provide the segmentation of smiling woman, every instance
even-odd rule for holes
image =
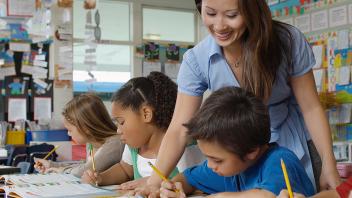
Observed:
[[[178,75],[178,93],[175,111],[172,121],[167,131],[159,152],[156,166],[165,174],[170,172],[182,153],[187,143],[187,131],[183,125],[190,120],[200,107],[205,90],[215,91],[225,86],[231,86],[240,87],[253,93],[267,104],[270,114],[271,142],[276,142],[280,145],[288,148],[296,154],[305,168],[312,183],[323,188],[335,188],[339,182],[339,178],[336,168],[336,162],[332,150],[332,143],[329,126],[325,114],[318,97],[312,72],[315,61],[313,53],[303,34],[296,28],[287,24],[272,20],[269,8],[265,0],[195,0],[196,5],[204,24],[210,35],[194,47],[186,52]],[[161,180],[154,174],[148,181],[148,186],[151,190],[160,185]],[[322,160],[322,173],[316,172],[321,167],[320,163],[312,164],[312,156],[317,159],[320,155]],[[316,144],[318,154],[314,149],[313,141]]]

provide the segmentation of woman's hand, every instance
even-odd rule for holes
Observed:
[[[100,177],[98,173],[91,170],[86,170],[85,172],[84,170],[83,176],[82,174],[81,180],[83,183],[87,183],[91,184],[96,185],[100,184],[102,182],[102,178]]]
[[[50,167],[50,161],[38,158],[34,158],[34,162],[35,162],[34,166],[35,170],[39,172],[40,173],[46,173],[47,171]]]
[[[182,184],[179,182],[174,183],[170,182],[163,181],[165,182],[162,182],[160,190],[160,197],[163,198],[171,197],[178,198],[186,198],[186,196],[182,187]]]
[[[126,182],[120,185],[119,184],[119,189],[122,190],[133,190],[137,188],[137,187],[141,187],[147,184],[147,181],[149,177],[144,177],[139,179]]]

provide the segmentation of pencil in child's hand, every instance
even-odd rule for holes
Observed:
[[[43,158],[44,160],[48,158],[52,153],[58,149],[61,145],[57,145],[59,146],[56,146]]]
[[[90,155],[92,159],[92,167],[94,172],[96,172],[95,161],[94,157],[93,148],[92,144],[89,144]],[[97,180],[96,182],[95,180],[95,185],[98,186]]]
[[[289,195],[290,198],[293,198],[293,194],[290,183],[286,168],[285,164],[282,158],[281,161],[281,165],[284,176],[285,181]]]
[[[168,179],[162,174],[160,170],[159,170],[150,162],[148,162],[149,165],[157,174],[163,181],[170,182],[169,179]],[[179,191],[178,189],[174,189],[174,190],[177,194]]]

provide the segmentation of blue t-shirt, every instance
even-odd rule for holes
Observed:
[[[315,63],[314,55],[309,44],[302,33],[295,27],[287,25],[292,37],[292,69],[284,61],[278,68],[276,80],[272,88],[272,93],[269,99],[268,106],[271,124],[271,142],[277,142],[278,144],[287,148],[294,152],[301,161],[313,184],[315,182],[307,142],[310,138],[309,134],[306,128],[304,120],[292,90],[289,80],[292,77],[302,76],[311,70]],[[230,67],[227,63],[220,46],[217,44],[212,36],[208,36],[193,48],[187,51],[184,55],[178,76],[178,92],[193,96],[202,96],[207,89],[214,91],[227,86],[233,86],[240,87],[240,86]]]
[[[207,160],[202,164],[185,170],[183,173],[188,183],[192,186],[206,193],[211,194],[222,192],[237,192],[255,189],[264,189],[278,195],[282,189],[286,189],[286,186],[281,166],[280,158],[284,160],[290,181],[291,186],[293,191],[303,194],[306,196],[312,196],[315,192],[314,188],[298,158],[293,152],[283,147],[281,147],[276,144],[272,144],[270,147],[256,163],[240,174],[228,177],[220,176],[207,167]]]

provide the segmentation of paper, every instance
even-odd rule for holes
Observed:
[[[48,65],[48,62],[39,60],[34,60],[33,63],[34,66],[45,67],[49,66]]]
[[[7,3],[8,3],[7,7],[8,15],[11,16],[33,16],[36,10],[36,0],[8,0]]]
[[[314,69],[319,68],[323,67],[322,66],[323,54],[323,45],[315,45],[312,47],[312,51],[313,51],[316,62],[316,63],[313,67]]]
[[[26,120],[27,118],[27,100],[24,98],[8,98],[8,121],[13,122],[14,122],[21,119]]]
[[[328,69],[328,91],[332,92],[336,91],[336,85],[339,78],[339,75],[338,68],[330,67]]]
[[[41,87],[45,89],[48,87],[48,84],[44,81],[40,79],[34,79],[33,82],[37,84]]]
[[[168,76],[172,79],[177,79],[178,72],[180,67],[180,64],[178,63],[165,63],[165,74]]]
[[[345,30],[340,30],[337,35],[338,44],[337,45],[337,49],[344,49],[349,48],[349,30],[347,29]]]
[[[328,12],[327,10],[323,10],[321,11],[312,13],[311,16],[312,31],[316,31],[326,29],[329,27],[328,24]]]
[[[323,86],[322,87],[323,83],[323,79],[325,78],[323,78],[325,73],[325,69],[320,69],[316,70],[313,70],[314,77],[316,86],[318,92],[322,92]]]
[[[349,4],[348,7],[349,19],[349,23],[352,24],[352,4]]]
[[[304,33],[310,32],[311,29],[310,24],[311,26],[310,21],[310,15],[308,14],[304,14],[306,15],[302,15],[295,18],[295,26],[299,29]]]
[[[340,67],[339,82],[338,84],[341,85],[348,85],[350,82],[350,75],[351,71],[350,70],[350,66],[343,66],[345,67]]]
[[[329,21],[330,27],[335,27],[348,24],[347,23],[347,8],[344,4],[344,6],[334,7],[336,8],[331,8],[329,11]]]
[[[157,71],[161,72],[161,63],[159,62],[143,62],[143,76],[148,76],[150,72],[155,71]]]
[[[9,76],[16,75],[15,67],[0,67],[0,81],[2,78],[3,80],[5,76]]]
[[[40,54],[42,55],[35,55],[35,59],[33,60],[45,61],[45,54]]]
[[[51,98],[49,97],[34,97],[34,120],[44,119],[49,120],[51,119],[51,108],[52,110]]]
[[[14,42],[10,42],[9,47],[11,51],[24,52],[30,52],[30,44],[28,43],[22,43]]]
[[[33,75],[42,75],[46,76],[48,71],[49,70],[41,67],[31,66],[26,65],[22,65],[21,70],[22,73],[25,73]]]

